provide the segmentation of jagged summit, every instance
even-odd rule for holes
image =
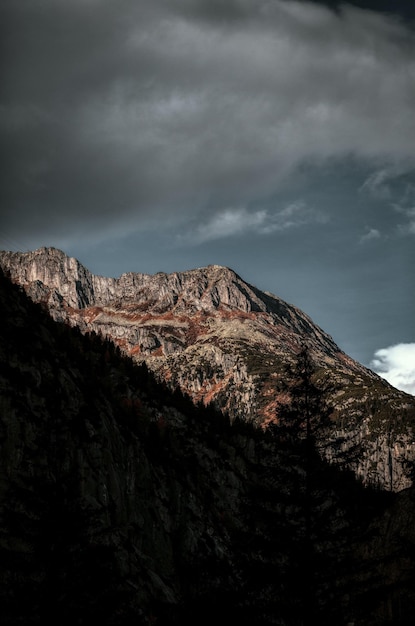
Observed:
[[[329,381],[331,390],[326,400],[333,408],[332,425],[318,430],[318,442],[321,452],[330,461],[347,465],[364,480],[396,491],[411,484],[403,465],[415,457],[415,398],[393,388],[384,380],[346,355],[325,332],[298,308],[247,283],[230,268],[214,265],[182,272],[149,274],[128,272],[115,279],[94,275],[77,260],[54,248],[41,248],[32,252],[0,252],[0,265],[13,281],[21,285],[32,299],[43,304],[54,319],[109,338],[136,361],[145,361],[150,369],[173,389],[178,387],[198,403],[213,403],[231,416],[266,426],[278,420],[279,409],[291,401],[287,389],[287,372],[295,363],[301,347],[306,343],[315,367],[317,381]]]
[[[267,313],[278,317],[281,323],[291,327],[296,326],[298,331],[313,334],[318,330],[308,316],[292,305],[269,293],[262,292],[246,282],[233,270],[225,266],[213,265],[181,272],[148,274],[133,272],[123,273],[118,279],[94,275],[76,259],[68,256],[60,249],[43,247],[31,252],[0,252],[0,265],[11,274],[11,279],[29,288],[30,294],[35,300],[56,300],[56,296],[63,296],[66,304],[79,309],[95,306],[106,306],[114,302],[135,302],[138,307],[147,311],[180,313],[202,311],[210,313],[221,309],[225,311],[238,310],[245,313]],[[319,336],[331,349],[338,350],[330,336],[318,329]]]
[[[220,305],[248,310],[266,310],[266,305],[233,270],[225,266],[215,265],[173,273],[159,272],[153,275],[136,272],[125,272],[117,278],[110,278],[94,275],[76,259],[67,255],[61,250],[51,247],[43,247],[27,253],[0,251],[0,263],[11,275],[13,280],[16,276],[19,282],[26,285],[38,281],[61,292],[66,287],[65,296],[68,300],[68,304],[83,307],[107,303],[114,297],[124,297],[144,298],[151,284],[153,290],[160,289],[162,294],[168,291],[175,300],[184,299],[202,308],[216,307]]]

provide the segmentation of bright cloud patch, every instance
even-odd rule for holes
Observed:
[[[372,228],[371,228],[360,238],[360,242],[363,243],[368,241],[372,241],[380,238],[381,234],[379,230]]]
[[[267,212],[262,210],[256,212],[250,213],[244,208],[238,208],[234,209],[230,208],[213,216],[209,222],[200,225],[192,235],[197,243],[241,234],[251,229],[257,230],[265,224],[267,220]]]
[[[213,215],[180,237],[188,243],[197,244],[218,239],[237,236],[250,232],[259,235],[268,235],[278,231],[282,231],[303,225],[312,222],[326,222],[326,217],[321,213],[310,209],[302,202],[295,202],[288,205],[279,211],[271,212],[267,210],[250,211],[244,207],[240,208],[229,208]]]
[[[374,358],[371,362],[370,367],[377,373],[384,378],[395,387],[408,393],[415,395],[415,343],[409,343],[407,344],[399,344],[380,349],[375,352]]]

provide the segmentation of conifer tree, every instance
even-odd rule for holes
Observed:
[[[303,527],[299,537],[299,574],[302,580],[304,624],[313,622],[313,552],[312,525],[314,509],[314,474],[320,462],[315,447],[317,431],[328,423],[331,411],[323,398],[331,387],[327,380],[317,385],[316,376],[316,366],[307,343],[302,343],[294,364],[287,368],[282,390],[290,397],[289,403],[279,406],[276,423],[272,427],[272,433],[280,449],[284,448],[298,466],[297,468],[292,467],[292,504],[299,505],[303,513]]]

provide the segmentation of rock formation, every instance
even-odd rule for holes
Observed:
[[[129,272],[116,279],[93,275],[76,260],[53,248],[43,248],[28,253],[0,252],[0,265],[13,281],[22,286],[33,300],[45,304],[53,319],[78,327],[83,333],[92,331],[109,338],[138,363],[144,361],[160,380],[167,382],[171,389],[179,388],[196,402],[213,403],[233,419],[240,418],[265,427],[278,420],[279,411],[291,398],[286,384],[302,346],[306,344],[314,361],[316,382],[324,387],[330,382],[330,393],[326,393],[326,401],[332,408],[331,424],[319,424],[315,433],[321,455],[332,462],[351,469],[367,484],[378,485],[387,490],[399,491],[412,483],[404,468],[415,459],[414,429],[415,421],[415,398],[395,389],[377,375],[346,355],[323,330],[299,309],[268,293],[262,292],[245,282],[229,268],[212,266],[179,273],[148,275]]]
[[[314,450],[306,464],[304,440],[285,441],[268,430],[237,418],[231,422],[211,407],[195,406],[186,396],[158,382],[144,366],[136,366],[112,342],[53,321],[40,306],[31,302],[23,291],[0,275],[0,569],[0,619],[2,626],[56,624],[68,626],[73,624],[111,626],[178,626],[233,621],[241,625],[300,626],[310,623],[345,625],[351,623],[367,626],[410,624],[414,612],[415,539],[414,530],[415,500],[413,487],[396,494],[363,487],[353,476],[320,459]]]

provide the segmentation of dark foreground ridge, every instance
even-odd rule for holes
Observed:
[[[236,624],[293,626],[314,623],[342,626],[351,623],[368,626],[412,624],[415,605],[415,493],[413,487],[396,494],[365,488],[350,474],[329,465],[311,450],[306,453],[304,439],[291,438],[237,419],[231,421],[211,407],[195,406],[188,397],[158,382],[145,366],[139,367],[110,341],[54,321],[20,289],[1,275],[0,378],[0,621],[3,626],[53,624],[167,626],[231,621]]]

